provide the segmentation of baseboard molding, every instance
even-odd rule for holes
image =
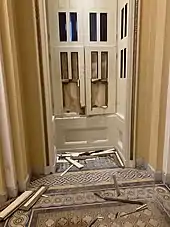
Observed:
[[[164,182],[164,175],[162,171],[155,170],[150,164],[146,163],[144,159],[140,158],[139,157],[136,161],[136,167],[140,169],[144,169],[146,170],[151,174],[152,174],[155,180],[155,182]],[[170,177],[169,175],[169,179],[170,181]]]
[[[44,169],[44,174],[47,175],[53,173],[57,172],[56,171],[56,163],[52,166],[46,166]]]

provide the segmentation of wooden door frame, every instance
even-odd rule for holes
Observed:
[[[137,96],[138,70],[139,48],[139,41],[140,19],[140,10],[141,0],[129,0],[130,8],[130,12],[132,16],[131,18],[131,22],[129,26],[129,31],[133,38],[129,40],[129,65],[130,65],[128,73],[130,75],[130,79],[128,79],[127,86],[127,102],[125,122],[125,136],[124,140],[125,142],[125,146],[127,149],[127,157],[125,157],[127,161],[127,166],[135,167],[136,134],[136,129],[137,107]],[[40,62],[43,73],[45,101],[45,107],[43,111],[45,111],[47,129],[46,136],[47,134],[46,140],[47,139],[50,164],[46,169],[45,173],[54,172],[55,170],[55,152],[53,135],[54,131],[54,126],[53,122],[54,118],[52,117],[53,113],[52,100],[51,90],[52,90],[50,74],[50,59],[48,41],[47,17],[46,10],[46,0],[34,0],[35,2],[37,1],[39,21],[40,27],[40,34],[39,36],[41,44],[42,61]]]

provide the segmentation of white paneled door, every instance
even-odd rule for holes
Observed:
[[[129,4],[128,0],[88,0],[84,1],[76,0],[48,0],[47,7],[51,69],[51,73],[53,92],[55,123],[55,146],[59,152],[68,151],[77,151],[83,149],[97,149],[109,147],[117,147],[125,157],[126,148],[124,145],[126,113],[127,102],[126,97],[127,91],[126,82],[130,75],[128,75],[128,44],[129,36],[128,32],[129,10]]]

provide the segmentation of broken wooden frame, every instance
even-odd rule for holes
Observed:
[[[33,191],[29,190],[31,191],[26,191],[22,194],[13,202],[1,212],[0,213],[0,221],[6,220],[9,216],[10,216],[18,209],[33,195],[34,191]]]

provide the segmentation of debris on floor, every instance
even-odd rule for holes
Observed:
[[[29,211],[27,210],[31,209],[34,204],[38,201],[41,196],[47,196],[43,194],[46,192],[46,191],[48,187],[44,186],[42,186],[36,190],[29,190],[24,192],[19,196],[15,199],[12,199],[6,202],[3,210],[2,211],[2,206],[1,208],[0,217],[0,221],[3,221],[10,217],[13,213],[19,209],[20,210]]]
[[[15,211],[19,209],[22,205],[23,204],[33,195],[34,191],[30,190],[31,191],[26,191],[23,193],[18,197],[9,205],[2,211],[0,213],[0,221],[6,220],[8,217],[12,215]]]
[[[99,216],[93,220],[88,226],[88,227],[92,227],[98,220],[103,220],[104,218]]]
[[[117,195],[118,198],[121,194],[117,181],[115,174],[114,176],[113,174],[114,184]]]
[[[118,198],[110,197],[105,196],[99,193],[95,192],[94,195],[106,201],[110,201],[117,202],[125,204],[141,205],[133,211],[123,214],[120,214],[120,212],[117,212],[115,216],[115,219],[122,217],[124,217],[135,213],[140,212],[146,209],[148,209],[148,205],[141,201],[137,200],[131,200],[122,198]],[[118,197],[121,195],[120,190],[118,185],[117,180],[115,175],[113,175],[114,182],[115,188],[115,189],[117,196]]]
[[[97,158],[103,158],[107,157],[108,158],[115,163],[116,163],[117,167],[124,168],[125,166],[123,159],[120,155],[119,152],[113,148],[111,149],[101,150],[96,150],[81,152],[67,152],[60,154],[60,152],[57,156],[57,164],[59,165],[64,163],[68,163],[71,165],[66,167],[61,174],[61,176],[63,176],[74,166],[78,169],[80,170],[84,168],[88,161],[93,159],[94,160]],[[117,187],[117,193],[120,194],[120,193]],[[84,162],[83,164],[81,163]]]

